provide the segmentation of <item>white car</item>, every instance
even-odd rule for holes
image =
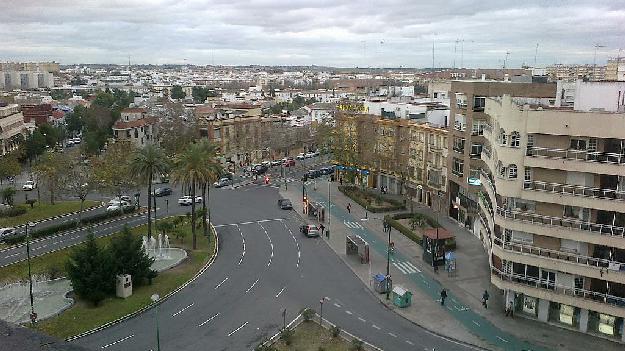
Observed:
[[[77,137],[75,138],[72,139],[72,140],[74,144],[79,144],[81,143],[81,139]]]
[[[122,203],[118,202],[114,204],[110,205],[106,208],[106,212],[111,212],[120,210],[122,208],[125,210],[129,210],[133,208],[135,206],[133,206],[128,202],[123,201]]]
[[[22,187],[23,190],[26,191],[31,191],[35,189],[36,188],[36,184],[34,181],[30,180],[28,181],[26,181]]]
[[[5,228],[0,228],[0,240],[4,239],[2,238],[7,238],[12,236],[16,234],[16,232],[15,228],[11,227],[7,227]]]
[[[193,197],[188,195],[186,196],[184,196],[178,199],[178,203],[179,205],[188,206],[192,205],[193,199]],[[201,203],[202,201],[202,197],[200,196],[196,196],[195,198],[195,202],[197,203]]]
[[[296,158],[299,160],[304,160],[306,158],[306,154],[302,153],[298,154]]]
[[[305,158],[311,158],[315,157],[315,153],[311,152],[309,152],[305,154]]]
[[[122,195],[120,199],[120,197],[116,197],[110,200],[108,203],[109,206],[115,205],[119,205],[121,201],[122,202],[129,203],[131,202],[131,197],[126,195]]]
[[[264,161],[260,164],[268,168],[271,167],[271,162],[269,161]]]

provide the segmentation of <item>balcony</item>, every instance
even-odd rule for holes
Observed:
[[[432,152],[440,152],[444,149],[443,148],[442,146],[438,146],[434,144],[428,144],[429,151]]]
[[[488,195],[490,200],[492,204],[496,203],[495,187],[494,186],[490,176],[485,172],[482,169],[480,172],[480,180],[483,187]]]
[[[581,255],[576,253],[543,248],[524,243],[505,241],[495,237],[493,242],[497,256],[506,260],[531,265],[538,266],[571,274],[605,280],[623,284],[625,281],[625,263]]]
[[[512,273],[505,273],[492,266],[491,271],[491,282],[500,289],[508,289],[538,298],[574,306],[615,316],[625,317],[625,298],[603,293],[567,286],[560,285],[552,282],[528,276]]]
[[[466,123],[458,122],[460,121],[455,121],[454,124],[454,128],[455,130],[464,132],[466,129]]]
[[[462,178],[463,176],[463,171],[458,170],[454,169],[452,169],[452,174],[458,177]]]
[[[517,230],[547,236],[590,243],[615,247],[625,249],[625,228],[606,224],[593,223],[572,218],[565,218],[545,216],[533,213],[507,210],[498,206],[496,212],[497,214],[496,223],[512,230]]]
[[[467,105],[466,101],[458,101],[456,104],[456,105],[458,109],[462,109],[466,110],[468,105]]]
[[[458,153],[463,154],[464,154],[464,149],[463,147],[453,146],[453,150]]]
[[[526,162],[526,166],[554,169],[562,169],[572,171],[600,174],[605,174],[621,176],[625,176],[625,167],[621,167],[625,164],[625,154],[610,153],[595,151],[564,149],[554,149],[538,147],[528,147],[526,154],[527,155]],[[554,159],[559,160],[563,162],[553,162]]]
[[[524,190],[529,191],[524,197],[535,201],[555,203],[574,206],[598,209],[608,211],[625,212],[625,192],[611,189],[604,189],[579,185],[552,183],[537,181],[524,181]]]

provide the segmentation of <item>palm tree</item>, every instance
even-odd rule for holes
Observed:
[[[203,155],[203,151],[199,144],[193,143],[188,145],[186,149],[180,154],[175,157],[174,164],[174,168],[171,175],[172,180],[176,183],[180,183],[186,186],[190,187],[192,200],[191,205],[191,224],[193,243],[193,249],[195,250],[197,246],[196,229],[196,204],[195,200],[196,196],[196,188],[199,184],[203,184],[207,178],[207,174]]]
[[[204,235],[208,237],[208,225],[211,221],[210,202],[210,184],[218,179],[218,178],[222,173],[222,168],[220,164],[217,160],[218,149],[216,144],[213,143],[206,140],[202,140],[198,144],[203,156],[204,164],[206,168],[204,180],[202,184],[202,201],[203,209],[202,213],[203,219],[202,223]]]
[[[151,224],[152,189],[152,183],[155,174],[163,175],[169,170],[169,164],[165,155],[161,148],[153,144],[149,144],[144,147],[136,151],[133,156],[131,162],[131,169],[133,174],[137,175],[137,176],[141,182],[147,182],[147,192],[148,234],[148,238],[151,238],[152,229]]]

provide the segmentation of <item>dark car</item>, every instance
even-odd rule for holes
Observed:
[[[269,168],[263,165],[257,165],[257,166],[253,168],[252,173],[253,173],[257,175],[261,175],[267,172],[268,169]]]
[[[279,199],[278,202],[278,206],[283,210],[291,210],[293,209],[291,201],[287,199]]]
[[[312,179],[320,177],[322,174],[320,170],[316,170],[312,169],[313,170],[309,170],[307,174],[308,174],[308,178],[310,178]]]
[[[319,237],[320,235],[319,228],[315,225],[303,225],[301,226],[300,227],[300,232],[306,236],[309,237]]]
[[[160,187],[162,188],[157,188],[154,192],[154,196],[159,197],[167,196],[172,194],[172,189],[169,187]]]
[[[325,167],[320,169],[321,174],[326,175],[328,175],[334,173],[334,171],[333,167]]]

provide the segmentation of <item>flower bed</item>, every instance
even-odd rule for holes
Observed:
[[[374,213],[396,211],[406,208],[402,202],[393,199],[387,198],[379,194],[353,186],[339,186],[338,190],[358,204],[369,211]]]

